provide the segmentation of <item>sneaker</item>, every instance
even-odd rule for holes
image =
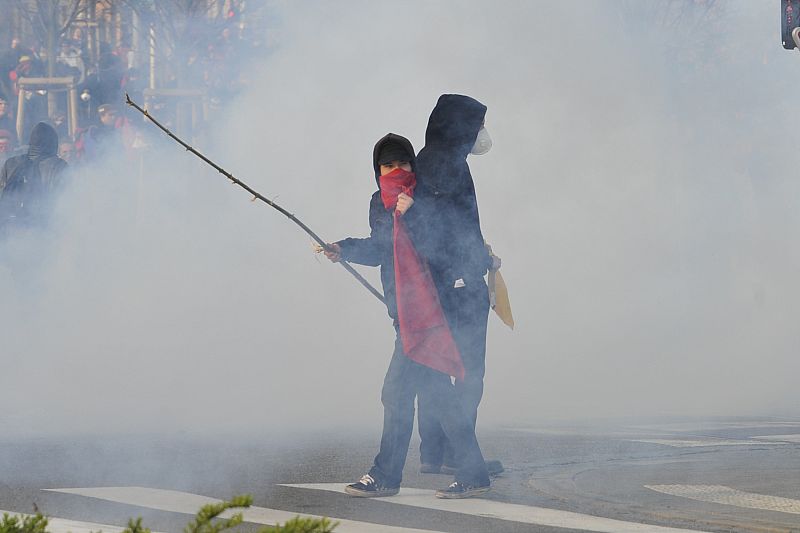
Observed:
[[[420,467],[420,473],[427,474],[438,474],[442,473],[442,466],[432,464],[422,463]]]
[[[485,464],[489,475],[491,476],[495,476],[505,471],[502,462],[498,460],[486,460]]]
[[[388,487],[378,482],[369,474],[365,474],[358,482],[345,486],[345,492],[350,495],[357,497],[383,497],[396,495],[399,491],[399,487]]]
[[[478,486],[469,485],[456,481],[451,484],[448,488],[441,490],[437,490],[435,494],[436,498],[449,499],[461,499],[476,496],[488,492],[490,489],[490,485]]]
[[[498,460],[486,460],[485,464],[489,475],[492,476],[496,476],[505,471],[502,462]],[[435,472],[449,475],[453,475],[457,472],[458,468],[453,466],[447,465],[442,465],[439,470],[439,472]]]

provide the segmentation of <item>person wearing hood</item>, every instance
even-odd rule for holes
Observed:
[[[372,195],[369,212],[370,237],[364,238],[348,238],[329,245],[325,255],[333,261],[343,260],[369,266],[380,266],[385,302],[396,331],[394,351],[383,385],[381,399],[384,409],[384,421],[380,448],[372,467],[360,480],[345,487],[346,493],[359,497],[380,497],[398,494],[413,427],[415,396],[424,394],[439,406],[438,419],[443,430],[451,439],[460,467],[451,486],[436,492],[438,498],[466,498],[489,491],[490,482],[473,426],[461,406],[450,376],[463,378],[464,368],[458,349],[447,325],[434,283],[427,265],[416,250],[414,197],[416,164],[413,147],[407,139],[390,133],[378,141],[373,151],[373,165],[379,190]]]
[[[47,123],[41,122],[34,126],[31,133],[27,153],[10,158],[4,164],[0,173],[0,226],[15,225],[30,225],[41,221],[47,214],[46,205],[59,185],[67,163],[57,155],[59,146],[58,136],[54,128]]]
[[[490,308],[488,288],[483,276],[491,269],[496,270],[501,262],[488,251],[481,230],[474,184],[467,160],[468,155],[484,155],[492,146],[484,125],[487,107],[471,97],[445,93],[439,99],[430,116],[425,135],[425,146],[417,156],[418,184],[416,196],[426,232],[419,235],[419,250],[429,264],[448,322],[462,357],[465,368],[465,378],[456,380],[455,386],[474,427],[483,391],[488,313]],[[448,473],[458,467],[458,461],[453,453],[454,443],[446,436],[439,419],[439,409],[436,401],[421,394],[418,400],[418,426],[421,439],[421,473]],[[487,465],[493,474],[504,470],[500,461],[490,461]]]

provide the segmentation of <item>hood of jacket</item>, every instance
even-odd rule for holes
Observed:
[[[55,129],[47,123],[40,122],[34,126],[30,136],[29,146],[27,156],[31,159],[52,157],[58,154],[58,135]]]
[[[460,155],[467,156],[472,148],[485,117],[487,107],[478,101],[468,96],[453,94],[445,94],[440,96],[429,118],[425,136],[425,146],[446,148],[457,150]]]
[[[486,106],[471,97],[452,94],[443,94],[438,100],[436,105],[431,113],[426,131],[426,144],[418,155],[418,188],[423,193],[468,194],[474,196],[474,188],[467,161],[467,157],[473,147],[487,110]]]
[[[378,163],[378,157],[384,145],[388,143],[396,143],[402,145],[408,154],[409,154],[412,171],[416,173],[416,158],[414,149],[412,143],[405,137],[392,133],[388,133],[375,144],[373,152],[373,166],[375,173],[376,182],[379,186],[380,166]]]

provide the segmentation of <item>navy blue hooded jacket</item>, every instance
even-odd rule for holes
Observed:
[[[482,236],[474,185],[467,160],[483,122],[487,108],[475,99],[463,95],[445,94],[440,97],[430,116],[425,137],[426,144],[417,156],[417,186],[415,196],[416,205],[410,211],[417,209],[418,215],[415,226],[425,230],[415,232],[417,249],[428,262],[438,288],[452,287],[456,279],[468,280],[484,276],[492,263]]]
[[[61,182],[63,172],[67,166],[66,162],[57,156],[59,143],[57,133],[53,127],[46,123],[40,122],[34,126],[30,136],[29,147],[27,153],[10,158],[4,163],[0,172],[0,224],[13,220],[17,223],[31,224],[42,221],[48,210],[45,204],[50,201]]]
[[[412,171],[416,172],[416,163],[413,146],[408,139],[390,132],[376,143],[373,153],[373,164],[376,182],[379,188],[371,197],[369,211],[370,236],[366,238],[348,238],[337,242],[341,250],[341,258],[346,261],[369,266],[379,266],[385,301],[390,318],[397,319],[397,313],[393,245],[393,234],[394,222],[393,213],[386,209],[381,198],[379,185],[380,169],[378,162],[378,157],[384,144],[391,142],[401,144],[409,155]],[[413,206],[404,216],[404,220],[413,220]]]

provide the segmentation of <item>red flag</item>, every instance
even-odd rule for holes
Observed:
[[[426,263],[420,259],[404,225],[401,215],[395,211],[393,236],[396,295],[400,335],[405,354],[414,361],[459,379],[464,379],[464,366],[441,307],[437,292]],[[416,182],[414,174],[401,169],[396,169],[390,173],[380,177],[381,196],[386,209],[395,209],[398,195],[402,192],[412,197]]]

